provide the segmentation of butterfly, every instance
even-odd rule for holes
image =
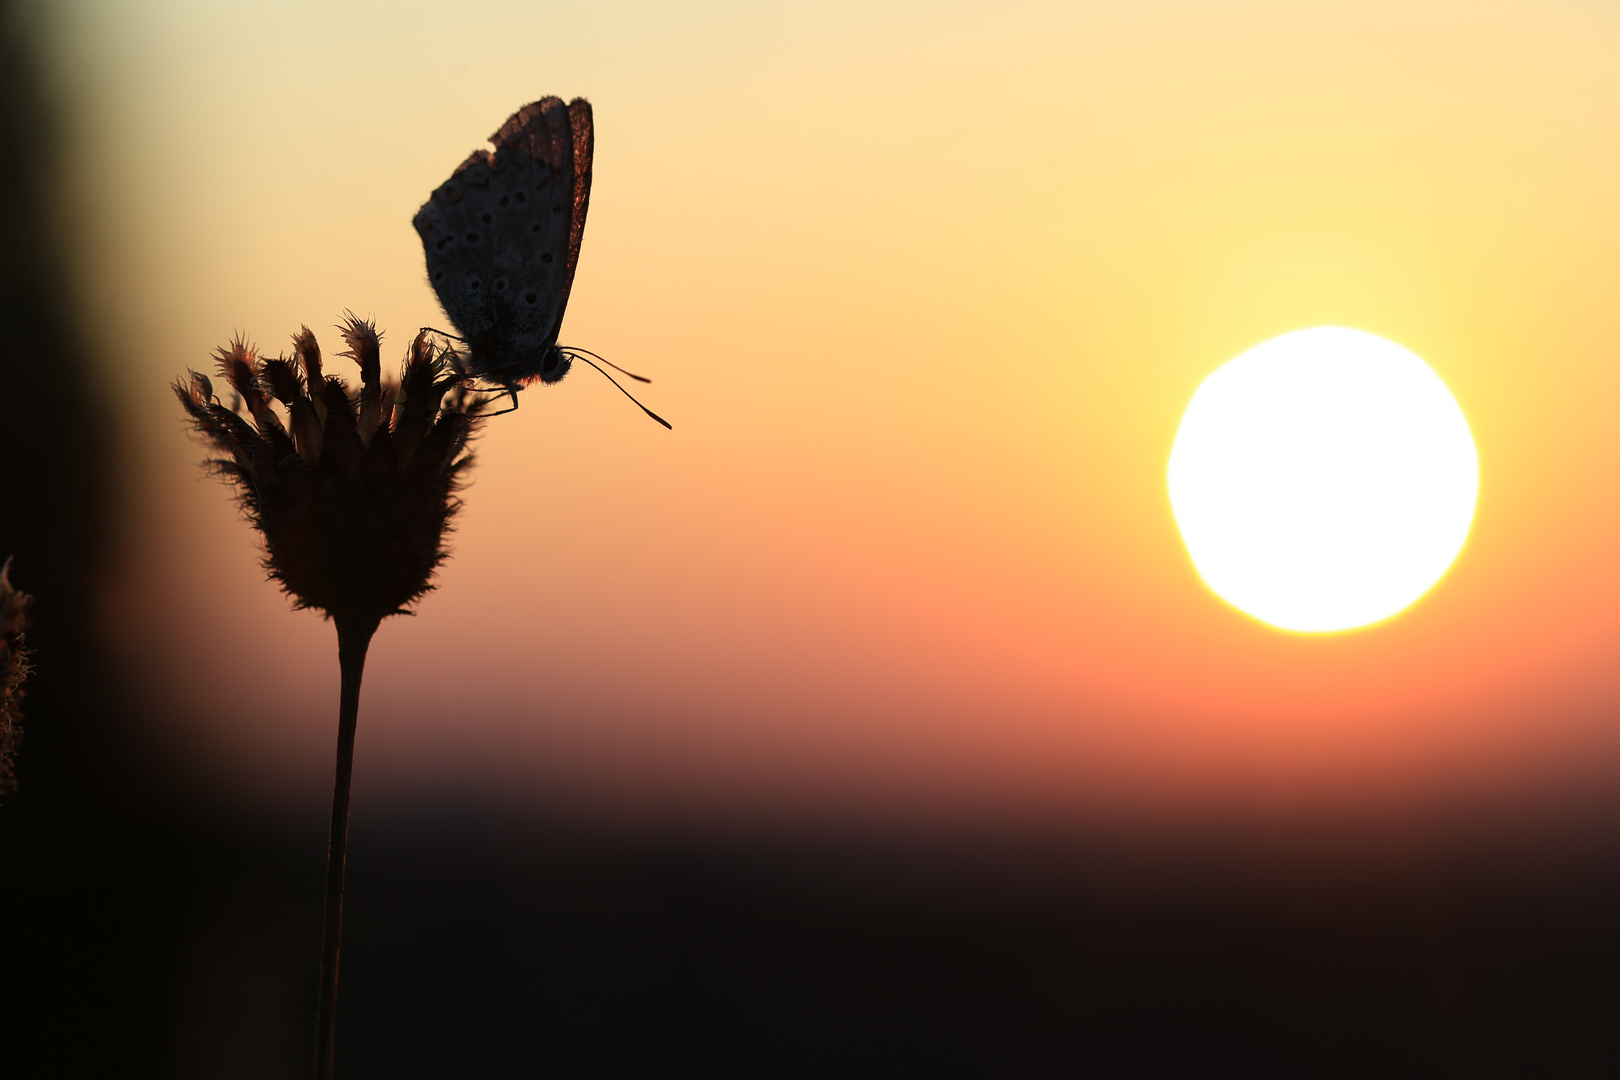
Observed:
[[[496,150],[475,150],[430,196],[412,220],[424,246],[428,276],[446,315],[467,345],[467,374],[498,384],[517,407],[517,389],[534,382],[559,383],[577,359],[607,374],[590,356],[640,381],[647,382],[585,350],[558,346],[557,340],[576,271],[589,202],[594,148],[593,114],[589,102],[579,97],[568,103],[550,95],[517,110],[490,139]],[[667,429],[670,425],[619,387],[628,397]]]

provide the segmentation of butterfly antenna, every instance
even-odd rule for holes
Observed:
[[[434,327],[421,327],[420,330],[434,333],[449,339],[462,342],[467,343],[465,338],[454,335]]]
[[[571,348],[567,351],[571,354],[575,354],[577,358],[583,360],[601,373],[627,397],[640,408],[649,416],[666,428],[672,430],[672,425],[667,421],[653,412],[635,398],[619,384],[605,371],[598,365],[586,356],[582,354],[583,350],[576,350]]]
[[[650,384],[651,380],[649,378],[632,373],[596,354],[587,350],[575,347],[566,347],[566,351],[572,354],[578,354],[591,357],[609,366],[631,378],[641,382]]]

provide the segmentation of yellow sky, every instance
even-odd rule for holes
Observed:
[[[240,329],[274,352],[302,322],[324,336],[346,306],[378,318],[390,354],[438,315],[409,218],[428,193],[517,106],[547,93],[591,98],[599,131],[591,216],[563,338],[655,378],[644,399],[676,427],[663,432],[587,370],[525,397],[522,411],[491,424],[440,592],[378,635],[362,719],[363,779],[397,795],[436,786],[652,814],[773,804],[813,813],[1089,813],[1098,806],[1418,798],[1609,753],[1617,603],[1616,283],[1620,281],[1620,10],[1589,2],[918,4],[75,3],[58,18],[61,83],[74,95],[75,206],[97,331],[127,404],[136,539],[109,612],[129,658],[169,704],[160,734],[250,803],[325,783],[335,688],[330,629],[265,586],[224,490],[199,476],[166,382]],[[1410,613],[1361,635],[1305,640],[1260,628],[1215,600],[1193,574],[1170,517],[1162,476],[1180,412],[1202,379],[1230,357],[1278,333],[1318,324],[1353,325],[1414,349],[1447,381],[1475,432],[1483,477],[1474,533],[1452,573]],[[246,654],[267,676],[243,686]]]

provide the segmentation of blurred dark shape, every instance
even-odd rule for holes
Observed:
[[[0,0],[0,552],[14,557],[13,580],[33,597],[29,643],[36,668],[28,687],[28,737],[16,756],[17,795],[0,805],[0,1024],[0,1072],[7,1076],[158,1076],[164,1051],[171,961],[178,939],[188,856],[149,815],[145,758],[96,637],[96,603],[120,522],[112,411],[90,357],[71,267],[65,265],[54,198],[62,176],[62,124],[45,93],[37,41],[42,5]]]
[[[999,1078],[1270,1076],[1325,1078],[1606,1077],[1620,1061],[1611,1022],[1620,999],[1617,865],[1586,850],[1504,865],[1460,848],[1434,860],[1255,851],[1214,837],[1156,867],[1139,865],[1131,842],[878,839],[850,834],[735,842],[517,826],[510,818],[439,804],[409,816],[357,818],[337,1074],[345,1080],[428,1080],[441,1077],[788,1078],[937,1076]],[[299,970],[276,942],[305,938],[295,898],[268,873],[212,909],[206,940],[188,958],[179,1077],[298,1076]]]
[[[10,559],[0,562],[0,797],[10,794],[15,790],[14,761],[16,749],[22,735],[21,701],[24,695],[23,684],[31,669],[24,634],[29,597],[11,586],[9,579]]]

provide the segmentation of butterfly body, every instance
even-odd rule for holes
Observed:
[[[593,115],[588,101],[548,97],[519,109],[491,138],[495,151],[478,150],[466,159],[419,210],[413,222],[423,242],[429,279],[450,321],[467,342],[467,372],[512,390],[535,381],[554,384],[567,374],[573,358],[556,344],[576,269],[589,200],[594,142]]]

